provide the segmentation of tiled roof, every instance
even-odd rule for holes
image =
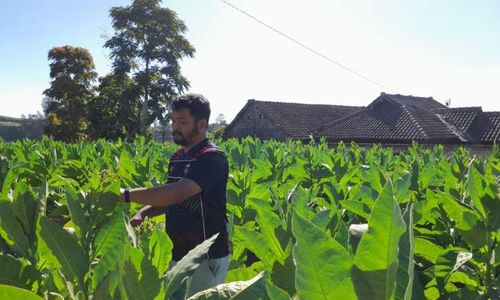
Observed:
[[[265,115],[278,126],[288,134],[290,138],[306,139],[312,134],[322,125],[358,111],[363,107],[333,105],[311,104],[290,103],[250,100],[255,102],[256,108]]]
[[[462,132],[428,109],[432,108],[445,109],[447,107],[443,105],[431,98],[383,94],[372,102],[366,109],[332,122],[318,129],[315,136],[322,137],[337,141],[339,140],[365,142],[380,142],[407,143],[413,141],[418,141],[424,143],[460,143],[465,141]]]
[[[437,101],[431,97],[424,97],[408,96],[397,94],[388,94],[382,93],[379,98],[377,98],[374,102],[380,99],[389,99],[401,105],[408,107],[416,107],[422,109],[430,110],[434,109],[447,108],[446,106]]]
[[[499,143],[500,141],[500,112],[483,112],[486,117],[487,122],[484,130],[481,136],[481,142],[488,143]]]
[[[464,137],[468,140],[473,141],[479,141],[481,135],[484,130],[484,115],[482,111],[481,107],[464,107],[460,108],[453,108],[439,109],[433,110],[433,112],[443,118],[447,123],[452,125],[463,133]]]
[[[464,134],[467,139],[475,142],[492,143],[500,141],[500,112],[483,112],[481,107],[465,107],[463,108],[454,108],[433,110],[433,112],[440,115],[449,123],[460,129]]]
[[[468,143],[472,144],[479,143],[491,144],[500,142],[500,112],[483,112],[480,107],[449,108],[432,98],[387,94],[383,93],[366,107],[289,103],[249,100],[247,106],[251,104],[291,138],[306,139],[312,134],[317,138],[324,137],[331,141],[354,141],[362,143],[409,143],[414,140],[423,143],[460,144]],[[229,128],[237,122],[242,111],[228,127]]]

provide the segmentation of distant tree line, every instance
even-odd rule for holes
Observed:
[[[98,77],[92,56],[87,49],[67,45],[53,48],[47,53],[50,64],[50,87],[44,91],[45,98],[42,105],[47,122],[45,133],[57,139],[68,141],[84,138],[128,139],[138,135],[152,134],[151,125],[155,124],[165,131],[170,119],[169,106],[173,98],[189,89],[189,81],[181,74],[180,61],[185,57],[193,57],[195,50],[185,37],[186,26],[171,9],[161,7],[161,0],[134,0],[128,7],[111,7],[110,14],[114,30],[114,35],[105,42],[104,47],[109,49],[112,62],[112,71],[104,76]]]
[[[10,117],[0,116],[0,139],[7,141],[12,141],[20,139],[36,139],[40,138],[43,134],[47,123],[45,118],[42,114],[38,112],[37,114],[24,115],[19,118],[14,118]]]

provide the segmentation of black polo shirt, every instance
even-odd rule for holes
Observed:
[[[218,232],[220,234],[210,249],[208,254],[209,258],[220,258],[229,254],[230,248],[227,230],[226,201],[226,188],[228,177],[228,162],[224,152],[206,139],[185,153],[182,148],[174,153],[169,163],[169,174],[168,183],[172,183],[184,178],[189,178],[198,184],[203,189],[201,193],[176,205],[172,205],[166,208],[166,230],[173,243],[173,260],[178,261],[192,249]]]

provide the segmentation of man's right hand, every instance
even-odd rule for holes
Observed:
[[[152,218],[160,215],[165,213],[165,207],[156,207],[150,206],[148,205],[139,210],[130,221],[130,225],[134,227],[137,227],[141,225],[144,221],[146,217]]]
[[[141,212],[139,210],[130,220],[130,225],[133,227],[137,227],[141,225],[143,223],[144,219]]]

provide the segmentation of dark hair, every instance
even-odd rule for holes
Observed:
[[[177,111],[182,108],[186,108],[190,110],[191,116],[197,121],[204,119],[206,119],[208,123],[210,116],[211,111],[210,108],[210,104],[208,100],[204,96],[200,94],[186,94],[179,96],[172,102],[171,107],[172,111]]]

